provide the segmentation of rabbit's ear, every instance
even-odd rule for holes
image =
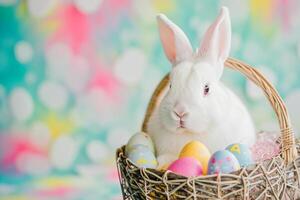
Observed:
[[[222,7],[219,15],[212,25],[209,27],[204,36],[204,38],[200,46],[200,48],[198,56],[202,57],[206,57],[210,60],[211,60],[215,63],[220,63],[221,61],[221,67],[227,58],[228,58],[230,50],[231,42],[231,25],[229,13],[227,8],[226,7]]]
[[[192,56],[193,50],[191,45],[188,39],[184,33],[178,26],[168,19],[165,15],[161,14],[157,15],[157,20],[159,29],[160,37],[164,51],[166,55],[169,60],[173,65]]]

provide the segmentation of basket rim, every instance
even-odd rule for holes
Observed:
[[[176,176],[176,178],[185,179],[205,179],[215,177],[227,177],[229,176],[240,177],[244,170],[252,170],[257,166],[263,163],[267,163],[272,161],[273,159],[277,159],[282,161],[283,163],[285,159],[283,159],[281,154],[276,155],[269,159],[264,160],[259,162],[256,162],[252,164],[245,167],[241,167],[239,170],[229,173],[223,173],[208,175],[209,174],[198,176],[194,176],[188,177],[181,175],[175,173],[169,170],[164,169],[144,168],[139,167],[130,160],[126,155],[125,151],[126,145],[124,145],[116,149],[116,160],[118,165],[118,159],[125,159],[125,161],[130,168],[137,170],[147,170],[154,173],[164,175],[168,174],[172,176]]]

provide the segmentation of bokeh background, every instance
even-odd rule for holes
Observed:
[[[256,66],[271,80],[287,103],[296,133],[300,130],[300,81],[298,77],[300,73],[300,0],[249,0],[245,1],[225,0],[216,1],[208,0],[152,0],[0,0],[0,199],[18,200],[65,199],[121,199],[114,159],[115,149],[125,143],[132,134],[139,130],[148,101],[154,88],[159,81],[170,69],[170,65],[164,55],[157,31],[155,15],[160,12],[165,13],[185,31],[196,48],[207,27],[215,18],[221,6],[227,5],[231,12],[233,34],[231,56],[241,59]],[[278,130],[277,122],[271,109],[260,90],[238,73],[226,71],[223,78],[227,85],[237,92],[247,105],[257,125],[257,130]]]

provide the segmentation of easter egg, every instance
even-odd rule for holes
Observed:
[[[190,157],[186,157],[184,158],[180,158],[174,161],[167,169],[177,174],[188,177],[193,176],[199,176],[203,174],[203,169],[201,165],[198,160],[195,159]]]
[[[157,162],[156,158],[152,151],[147,147],[143,145],[138,145],[134,147],[136,148],[130,150],[128,154],[128,159],[132,161],[136,166],[143,168],[156,168],[158,163]]]
[[[139,145],[143,145],[147,147],[154,153],[155,153],[154,146],[151,137],[147,134],[143,132],[139,132],[135,134],[129,139],[129,140],[126,146],[126,149],[125,149],[127,156],[129,152],[137,146]]]
[[[226,173],[230,173],[239,169],[240,169],[240,166],[238,161],[236,157],[230,152],[226,150],[222,150],[215,152],[211,157],[209,161],[208,168],[208,174],[215,174]]]
[[[207,174],[208,162],[210,158],[211,155],[209,151],[205,145],[200,142],[196,141],[191,141],[184,146],[179,155],[179,158],[190,157],[194,158],[200,162],[203,168],[203,174]]]
[[[234,143],[236,144],[232,144],[227,147],[226,150],[230,151],[237,159],[238,160],[241,167],[245,167],[253,163],[252,153],[250,149],[247,145],[238,143]]]

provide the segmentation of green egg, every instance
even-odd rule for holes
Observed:
[[[142,145],[148,148],[152,151],[153,154],[155,154],[155,151],[153,143],[151,137],[147,134],[143,132],[139,132],[135,134],[129,139],[129,140],[126,146],[126,154],[128,155],[129,152],[137,146]]]
[[[151,150],[145,146],[143,145],[138,145],[133,149],[131,149],[128,153],[128,159],[130,160],[136,165],[141,168],[156,168],[157,166],[157,161],[155,156]]]

